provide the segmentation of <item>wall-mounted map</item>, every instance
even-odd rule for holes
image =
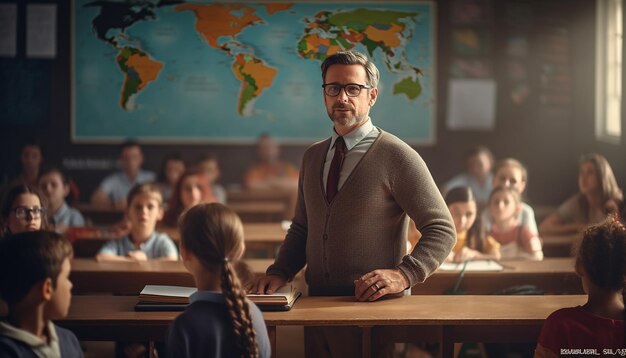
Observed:
[[[332,126],[324,108],[320,64],[329,55],[344,49],[355,49],[371,56],[381,72],[378,101],[370,113],[374,124],[412,143],[434,143],[435,115],[434,4],[418,2],[343,3],[339,2],[258,2],[232,3],[143,0],[122,1],[106,0],[75,0],[73,6],[73,140],[81,142],[105,142],[133,138],[156,142],[243,143],[255,141],[260,133],[267,132],[287,143],[308,143],[328,137]]]

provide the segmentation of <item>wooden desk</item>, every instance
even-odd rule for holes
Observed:
[[[535,285],[547,293],[570,294],[583,294],[581,281],[574,271],[574,258],[548,258],[542,261],[502,261],[502,265],[506,268],[499,272],[465,272],[459,289],[466,294],[476,295],[491,294],[495,291],[512,286],[530,284]],[[412,288],[412,295],[441,294],[453,288],[459,276],[460,272],[442,271],[437,271],[422,284],[418,284]]]
[[[286,232],[282,227],[280,223],[244,223],[244,237],[248,251],[259,250],[262,252],[263,256],[271,258],[275,256],[276,250],[285,238]],[[105,236],[93,235],[88,235],[84,237],[79,237],[74,240],[75,257],[94,257],[102,246],[108,241],[117,238],[108,236],[105,232]],[[180,239],[180,235],[177,228],[163,227],[158,227],[157,231],[166,233],[177,243]]]
[[[236,203],[267,202],[272,202],[281,203],[285,206],[282,215],[282,219],[290,219],[294,216],[296,198],[297,196],[297,188],[291,189],[268,189],[264,190],[238,189],[233,189],[227,190],[228,205]]]
[[[357,326],[362,328],[362,347],[370,347],[372,340],[403,342],[422,342],[437,341],[442,343],[442,356],[447,357],[452,356],[454,342],[535,342],[544,320],[548,315],[559,308],[580,305],[587,301],[584,295],[564,296],[411,296],[369,303],[355,302],[353,297],[301,297],[290,312],[264,312],[264,317],[275,354],[277,326]],[[161,341],[165,339],[166,329],[179,312],[136,312],[132,309],[138,298],[125,296],[75,296],[73,300],[68,316],[56,323],[71,330],[82,340],[112,340]]]
[[[284,214],[287,209],[287,204],[280,202],[267,201],[269,202],[238,202],[228,203],[227,206],[234,210],[240,217],[243,222],[278,222],[284,219]]]
[[[181,261],[174,262],[168,261],[126,262],[98,262],[93,259],[73,259],[70,278],[73,284],[73,294],[105,293],[132,294],[139,294],[146,284],[162,285],[195,286],[194,278],[185,268]],[[253,260],[245,260],[255,275],[264,274],[268,266],[274,262],[270,259],[260,260]]]
[[[581,242],[582,238],[582,234],[571,234],[567,235],[547,235],[541,236],[544,255],[546,257],[572,257],[574,254],[574,250],[579,243]]]
[[[90,225],[100,226],[104,226],[113,225],[119,222],[123,219],[125,214],[123,209],[112,208],[106,208],[96,207],[88,203],[80,203],[73,206],[84,216],[88,223],[91,222]]]

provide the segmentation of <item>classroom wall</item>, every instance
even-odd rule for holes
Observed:
[[[527,165],[529,172],[528,200],[535,205],[556,205],[577,190],[577,160],[582,153],[596,151],[609,158],[621,187],[626,187],[626,166],[620,154],[625,151],[624,138],[619,145],[601,143],[594,138],[594,94],[595,0],[514,0],[494,1],[492,19],[485,26],[492,37],[493,47],[489,56],[493,61],[494,76],[499,88],[496,111],[496,123],[493,131],[448,130],[445,125],[448,73],[452,52],[450,39],[453,27],[450,22],[450,0],[440,0],[438,4],[437,101],[437,129],[435,145],[415,147],[427,163],[436,181],[442,183],[462,169],[465,152],[475,144],[481,143],[490,147],[498,158],[515,156]],[[0,100],[2,104],[0,126],[0,181],[5,182],[17,173],[19,147],[26,138],[37,138],[43,144],[46,163],[65,164],[81,189],[81,200],[87,200],[90,193],[110,170],[106,167],[114,162],[118,149],[114,145],[72,144],[70,136],[70,2],[62,0],[49,1],[58,4],[58,56],[52,60],[33,60],[24,58],[25,2],[19,1],[18,55],[16,59],[0,59]],[[515,32],[510,23],[510,11],[520,5],[531,9],[532,25],[525,30],[530,40],[531,55],[541,54],[545,28],[566,28],[569,41],[569,63],[572,81],[569,104],[558,106],[559,115],[551,115],[553,109],[542,105],[539,99],[541,62],[535,57],[529,59],[531,96],[523,106],[512,106],[506,96],[507,82],[507,36]],[[254,159],[254,147],[247,145],[213,145],[145,145],[146,167],[158,171],[161,156],[173,151],[181,152],[187,160],[193,161],[206,151],[214,152],[221,159],[222,181],[226,185],[239,183],[245,169]],[[283,150],[285,159],[298,164],[305,146],[287,146]],[[13,117],[37,109],[41,112],[18,118]],[[320,118],[325,124],[328,118]],[[624,118],[622,128],[626,129]]]

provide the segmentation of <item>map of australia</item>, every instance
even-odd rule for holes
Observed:
[[[316,140],[327,132],[321,93],[319,66],[326,57],[338,51],[354,49],[368,54],[381,69],[380,97],[371,115],[378,114],[374,123],[401,136],[409,134],[411,142],[426,142],[432,140],[434,113],[432,5],[407,2],[357,5],[353,3],[224,3],[166,0],[75,0],[74,5],[75,16],[74,61],[74,137],[78,139],[127,138],[198,140],[252,140],[262,132],[269,132],[280,138],[304,141]]]

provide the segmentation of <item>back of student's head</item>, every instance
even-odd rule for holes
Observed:
[[[248,303],[245,298],[245,293],[236,274],[233,263],[242,256],[244,248],[242,223],[237,214],[229,208],[221,204],[212,203],[197,205],[188,210],[180,219],[179,224],[181,235],[181,245],[184,250],[194,255],[202,264],[207,271],[217,273],[221,276],[221,286],[233,324],[233,329],[238,342],[238,347],[243,357],[258,356],[258,349]]]
[[[579,247],[577,257],[577,264],[584,268],[591,282],[600,289],[610,291],[616,291],[624,289],[626,277],[626,229],[616,216],[606,219],[603,223],[591,226],[584,232],[582,241]]]
[[[467,204],[474,203],[468,210],[473,210],[473,215],[474,220],[467,232],[466,241],[467,239],[467,246],[476,250],[482,251],[485,232],[484,227],[480,215],[478,215],[478,208],[474,194],[470,187],[464,186],[454,187],[446,193],[445,200],[447,206],[451,210],[451,206],[458,203]],[[454,218],[455,213],[450,212]],[[466,215],[468,213],[462,213],[462,215]]]
[[[5,231],[7,230],[9,217],[14,208],[14,204],[20,195],[31,194],[35,196],[39,199],[40,207],[45,209],[47,206],[47,202],[44,196],[42,196],[38,190],[26,184],[17,184],[9,189],[5,192],[0,205],[0,213],[1,217],[0,224]],[[41,225],[40,230],[46,230],[48,225],[46,216],[45,214],[41,216]]]
[[[71,244],[59,234],[49,231],[34,231],[32,232],[25,232],[9,236],[0,241],[0,297],[10,305],[20,302],[28,293],[34,285],[43,280],[51,278],[53,287],[56,287],[57,278],[60,272],[64,260],[71,257],[73,253]]]
[[[127,195],[127,201],[129,208],[134,198],[141,195],[145,195],[151,197],[149,198],[156,200],[161,206],[163,203],[162,196],[161,192],[156,184],[152,183],[145,183],[141,184],[137,184],[131,189]]]

